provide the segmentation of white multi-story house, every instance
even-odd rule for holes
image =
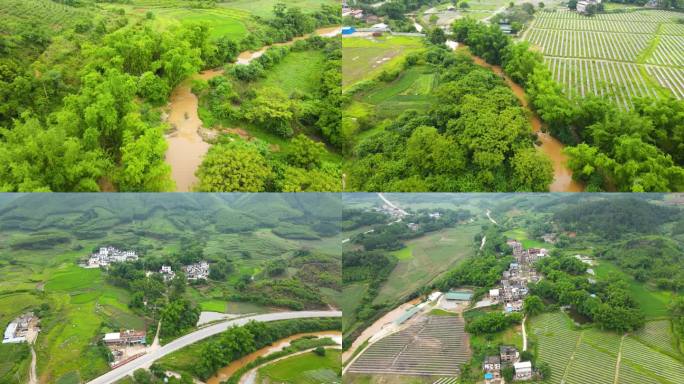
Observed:
[[[187,279],[190,280],[207,279],[209,274],[209,264],[205,261],[201,261],[201,262],[189,265],[183,267],[183,269],[186,274]]]
[[[99,248],[99,251],[90,255],[86,266],[92,268],[101,267],[105,267],[112,263],[130,261],[134,261],[138,259],[138,256],[136,252],[131,250],[121,250],[111,246]]]

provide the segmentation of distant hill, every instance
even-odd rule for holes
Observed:
[[[170,231],[206,230],[212,227],[221,233],[238,232],[260,227],[275,227],[294,224],[312,226],[325,222],[333,223],[340,216],[341,202],[339,198],[329,194],[200,194],[196,193],[138,194],[83,194],[71,193],[67,194],[18,194],[0,198],[0,229],[8,230],[29,231],[56,229],[68,231],[96,230],[101,231],[133,223],[137,226],[155,223],[158,228],[160,220],[168,223]]]

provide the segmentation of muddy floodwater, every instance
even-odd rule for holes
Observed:
[[[168,146],[165,158],[166,162],[171,166],[171,175],[176,185],[176,190],[182,192],[192,191],[197,182],[196,172],[210,146],[200,135],[198,131],[203,126],[198,114],[198,97],[191,92],[192,79],[201,79],[208,80],[223,73],[223,69],[215,69],[202,72],[184,81],[171,92],[168,116],[166,120],[173,129],[166,137]],[[237,64],[247,64],[264,53],[270,47],[268,46],[257,51],[241,53],[238,57]],[[331,37],[340,33],[340,27],[319,28],[313,33],[325,37]],[[307,38],[309,34],[285,43],[280,43],[275,45],[289,45],[295,41]]]
[[[541,144],[536,147],[547,156],[552,161],[554,178],[549,188],[550,192],[580,192],[584,190],[583,186],[572,179],[572,171],[566,166],[567,160],[567,156],[563,153],[564,145],[559,141],[550,135],[542,131],[542,120],[529,107],[524,89],[504,74],[500,66],[494,66],[485,62],[482,58],[472,55],[475,63],[481,66],[492,69],[497,74],[502,76],[522,105],[528,112],[528,117],[533,130],[536,134]]]
[[[232,362],[225,367],[220,369],[217,374],[206,381],[206,384],[220,384],[221,382],[226,380],[238,370],[253,361],[259,357],[268,355],[272,353],[280,351],[289,346],[292,341],[300,338],[306,336],[314,335],[320,338],[324,338],[328,337],[341,343],[341,332],[315,332],[313,333],[304,333],[296,334],[286,338],[276,341],[272,345],[265,347]]]

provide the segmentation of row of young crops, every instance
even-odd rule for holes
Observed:
[[[619,105],[629,109],[633,104],[633,98],[647,96],[657,97],[662,94],[660,87],[667,89],[677,98],[684,99],[684,25],[675,22],[683,16],[676,12],[649,10],[643,10],[636,12],[599,14],[591,17],[568,11],[539,11],[531,28],[523,37],[545,55],[545,59],[554,77],[571,96],[603,95],[611,98]]]
[[[549,364],[551,368],[551,377],[545,382],[557,384],[562,382],[569,384],[601,383],[610,384],[615,382],[615,373],[618,368],[618,383],[631,384],[642,383],[647,384],[654,383],[667,384],[684,383],[684,365],[681,361],[647,346],[644,342],[652,345],[657,343],[664,344],[668,342],[670,335],[667,321],[648,322],[645,328],[633,336],[623,337],[614,333],[592,329],[576,330],[567,316],[561,312],[543,314],[532,319],[529,326],[532,339],[536,344],[538,359]],[[617,357],[622,349],[619,370]]]
[[[670,328],[670,322],[666,320],[662,320],[658,321],[647,322],[644,327],[633,335],[639,340],[650,346],[652,346],[658,349],[675,355],[678,353],[673,342],[673,337]]]
[[[552,73],[553,78],[564,87],[565,92],[572,96],[578,96],[599,95],[608,97],[614,100],[618,105],[622,105],[626,108],[630,108],[633,98],[645,96],[658,97],[656,91],[650,87],[642,75],[638,65],[633,63],[598,60],[575,59],[569,58],[546,57],[545,60]]]
[[[647,61],[648,63],[669,66],[679,66],[684,67],[684,36],[660,36],[658,44],[651,56]]]
[[[591,20],[606,21],[611,21],[620,23],[651,22],[674,22],[682,15],[676,12],[661,10],[641,10],[637,12],[625,12],[603,13],[596,14],[591,17]],[[551,18],[557,18],[581,20],[585,20],[589,19],[588,17],[573,11],[565,10],[557,10],[552,9],[539,12],[534,17],[538,19]]]
[[[463,319],[456,316],[429,316],[403,330],[390,335],[369,346],[351,365],[347,371],[351,373],[429,375],[456,376],[459,372],[459,367],[470,359],[467,349],[467,342]]]
[[[567,317],[558,311],[553,313],[546,313],[539,316],[531,323],[531,333],[537,342],[537,354],[540,361],[548,363],[551,369],[551,376],[546,382],[556,384],[560,383],[577,343],[579,333],[570,329],[567,324]]]
[[[45,25],[52,28],[69,27],[74,25],[78,22],[90,17],[90,13],[84,10],[61,4],[48,0],[2,0],[2,6],[0,6],[0,32],[13,33],[13,28],[20,24],[28,22]]]
[[[642,34],[597,32],[562,30],[532,29],[526,38],[533,44],[539,46],[543,54],[549,56],[584,58],[595,58],[626,61],[635,61],[639,53],[647,46],[650,36]]]
[[[646,346],[632,337],[627,337],[624,341],[622,351],[622,358],[623,364],[635,368],[645,376],[658,377],[662,382],[675,383],[684,383],[684,364],[680,361]]]

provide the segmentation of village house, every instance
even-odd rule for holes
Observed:
[[[183,266],[183,270],[186,274],[187,280],[192,280],[207,279],[209,274],[209,264],[205,261],[201,261],[201,262],[185,266]]]
[[[122,332],[106,333],[103,339],[106,345],[123,345],[146,344],[146,332],[144,331],[126,330]]]
[[[408,223],[407,225],[409,229],[413,231],[417,231],[419,227],[419,224],[415,223]]]
[[[433,212],[435,213],[431,213],[430,212],[429,217],[435,219],[439,219],[441,216],[442,215],[438,212]]]
[[[515,380],[530,380],[532,377],[532,364],[528,360],[524,362],[520,362],[514,363],[515,376],[514,377]]]
[[[516,347],[503,345],[499,347],[500,355],[500,359],[502,363],[514,363],[518,361],[519,357],[519,353]]]
[[[548,233],[541,236],[544,242],[551,244],[555,244],[557,240],[557,234],[553,233]]]
[[[164,265],[163,264],[159,273],[162,274],[164,281],[169,281],[175,278],[175,273],[172,269],[171,266]]]
[[[504,311],[507,313],[517,312],[521,312],[523,308],[523,301],[521,300],[514,300],[506,303],[504,307]]]
[[[500,290],[497,288],[493,289],[490,289],[489,292],[489,296],[492,301],[498,301],[500,297]]]
[[[89,258],[87,263],[87,267],[90,268],[106,267],[113,263],[129,261],[134,261],[138,259],[138,256],[136,252],[131,250],[121,250],[111,246],[106,247],[100,247],[98,253],[92,253]]]
[[[362,9],[344,8],[342,11],[342,17],[351,17],[357,19],[362,19],[364,14]]]
[[[496,373],[498,375],[501,369],[501,361],[499,356],[486,356],[486,357],[483,364],[483,370],[486,372],[492,373]]]

